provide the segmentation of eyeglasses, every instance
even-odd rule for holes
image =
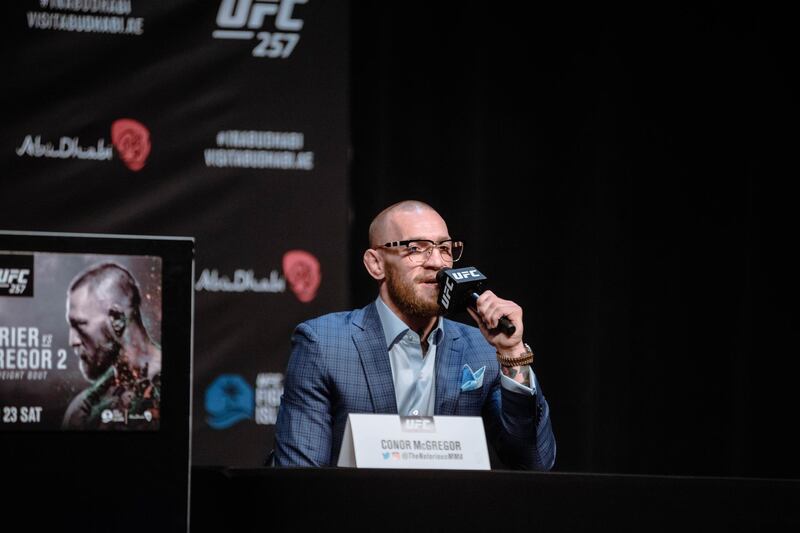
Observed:
[[[444,261],[455,262],[461,258],[463,251],[464,243],[461,241],[455,241],[448,239],[437,242],[430,240],[416,240],[408,240],[389,242],[380,246],[386,248],[405,247],[406,255],[412,263],[417,265],[424,264],[431,256],[434,249],[438,249],[441,256]]]

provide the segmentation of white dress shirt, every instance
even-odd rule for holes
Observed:
[[[376,306],[383,329],[390,360],[398,412],[399,416],[433,416],[435,409],[435,359],[438,346],[443,336],[443,320],[439,316],[436,326],[429,335],[427,352],[423,353],[419,335],[411,329],[378,297],[376,301]],[[501,374],[501,386],[513,392],[530,395],[535,393],[535,381],[532,369],[530,369],[530,387],[525,386],[506,376]]]

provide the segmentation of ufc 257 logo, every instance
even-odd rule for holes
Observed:
[[[216,19],[217,29],[211,34],[214,39],[255,40],[260,41],[252,50],[253,57],[288,58],[300,40],[300,32],[305,21],[296,17],[294,11],[296,5],[305,4],[309,0],[222,0]],[[274,19],[274,27],[276,31],[257,31],[264,27],[267,19]]]
[[[6,296],[33,297],[34,282],[33,273],[33,268],[34,256],[25,254],[0,254],[0,297]]]

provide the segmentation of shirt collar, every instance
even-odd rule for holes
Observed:
[[[383,329],[387,348],[391,348],[394,343],[402,337],[410,328],[385,304],[380,296],[376,300],[376,307]],[[429,336],[429,339],[432,344],[438,344],[443,334],[443,321],[440,315],[437,320],[436,326]]]

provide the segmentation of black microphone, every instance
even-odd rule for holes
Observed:
[[[440,287],[438,302],[440,306],[446,313],[450,313],[463,310],[467,307],[475,309],[477,300],[488,279],[474,267],[441,269],[437,274],[437,281]],[[498,322],[498,329],[509,337],[516,331],[514,324],[504,315]]]

